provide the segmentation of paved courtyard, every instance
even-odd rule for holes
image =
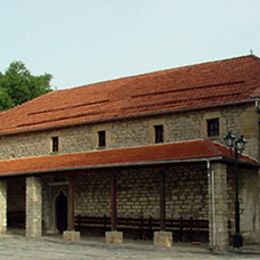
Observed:
[[[107,260],[134,259],[149,260],[158,259],[162,260],[175,259],[190,259],[194,260],[211,259],[260,259],[260,254],[237,254],[232,252],[219,255],[210,254],[205,247],[188,245],[180,245],[176,244],[174,247],[168,250],[154,248],[151,243],[137,243],[129,242],[119,246],[106,245],[103,241],[86,240],[82,240],[78,242],[66,242],[58,238],[45,238],[34,240],[29,240],[22,236],[12,235],[2,235],[0,239],[0,259],[25,260],[33,259],[34,260],[61,260],[59,259],[68,260],[81,260],[79,259],[90,260],[94,259],[101,260],[105,259]]]

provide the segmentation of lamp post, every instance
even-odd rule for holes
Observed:
[[[239,191],[239,176],[238,165],[239,157],[242,153],[244,149],[247,142],[242,134],[239,138],[237,138],[230,132],[228,132],[228,133],[224,138],[225,141],[227,146],[234,150],[235,156],[235,234],[233,238],[233,246],[236,248],[242,247],[243,243],[242,237],[240,233],[240,212]]]

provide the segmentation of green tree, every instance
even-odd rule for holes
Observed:
[[[34,98],[51,91],[50,82],[52,78],[52,74],[47,74],[36,76],[32,75],[28,69],[26,68],[25,64],[19,61],[15,61],[10,64],[5,73],[0,73],[0,110],[5,110],[12,107],[23,103]]]
[[[7,110],[9,108],[13,107],[14,105],[14,104],[11,98],[5,89],[1,89],[0,87],[0,111]]]

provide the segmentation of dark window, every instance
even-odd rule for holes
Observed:
[[[106,132],[104,131],[98,131],[98,147],[105,147],[106,145]]]
[[[163,125],[156,125],[154,126],[155,134],[155,143],[163,143],[164,141],[164,132]]]
[[[211,119],[207,120],[207,131],[208,137],[220,136],[219,135],[219,119],[217,118],[213,119]]]
[[[59,148],[59,140],[57,136],[53,137],[52,138],[52,152],[58,152]]]

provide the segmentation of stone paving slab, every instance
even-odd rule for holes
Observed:
[[[86,260],[121,260],[129,259],[136,260],[157,260],[184,259],[200,260],[207,259],[211,260],[220,259],[260,259],[260,254],[243,254],[227,253],[219,255],[210,254],[205,248],[187,246],[185,247],[176,245],[170,249],[162,249],[154,248],[152,245],[139,243],[139,244],[128,243],[120,245],[108,245],[102,242],[84,240],[77,242],[70,242],[55,238],[27,239],[21,236],[5,235],[1,235],[0,240],[0,259],[10,260],[8,259],[17,260]]]

